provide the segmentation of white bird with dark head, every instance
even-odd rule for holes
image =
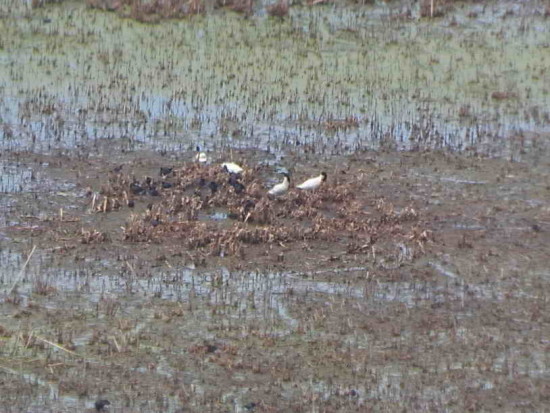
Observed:
[[[307,180],[301,184],[296,186],[296,188],[303,190],[313,190],[319,188],[323,182],[325,182],[327,178],[327,174],[323,171],[319,176],[311,178]]]
[[[233,162],[224,162],[226,163],[222,163],[222,167],[226,172],[235,174],[239,174],[243,172],[244,170],[241,166]]]
[[[205,164],[208,162],[208,158],[205,152],[201,152],[199,146],[197,146],[196,149],[195,161],[201,164]]]
[[[268,195],[277,197],[278,196],[284,195],[288,190],[290,185],[290,178],[288,174],[287,173],[283,173],[283,180],[281,183],[277,184],[271,189],[268,191]]]

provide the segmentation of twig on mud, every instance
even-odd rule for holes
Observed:
[[[46,217],[40,217],[32,215],[22,215],[18,217],[26,220],[33,220],[41,222],[49,222],[56,221],[57,217],[56,216]],[[76,217],[65,217],[63,208],[60,208],[58,216],[59,218],[59,222],[80,222],[81,220],[80,218]]]
[[[112,339],[118,352],[120,353],[121,352],[121,348],[116,339],[117,338],[113,336]]]
[[[18,276],[11,287],[7,294],[8,295],[10,295],[16,287],[22,277],[27,266],[36,248],[36,245],[34,245],[31,251],[22,267]]]
[[[135,279],[138,279],[137,274],[135,270],[131,264],[127,259],[125,262],[127,266],[130,270]]]
[[[53,368],[55,367],[62,366],[66,365],[66,363],[60,362],[59,363],[55,363],[47,365],[48,370],[49,370],[52,375],[55,374]]]
[[[36,339],[43,342],[44,343],[52,346],[66,352],[79,358],[85,359],[84,357],[62,346],[43,338],[39,336],[35,335]]]
[[[134,280],[137,285],[145,292],[146,290],[141,284],[139,281],[137,273],[131,263],[127,260],[125,262],[127,266],[130,270]]]
[[[7,367],[3,366],[0,365],[0,369],[1,369],[10,374],[15,375],[19,375],[21,374],[16,371]]]

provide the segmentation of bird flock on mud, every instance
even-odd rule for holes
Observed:
[[[313,242],[336,243],[350,254],[367,253],[381,239],[388,237],[410,240],[423,244],[428,238],[427,233],[417,228],[418,214],[412,206],[397,209],[384,199],[374,199],[367,193],[369,184],[367,171],[360,169],[353,173],[341,170],[328,182],[326,173],[322,172],[295,185],[288,170],[279,169],[282,179],[276,183],[265,185],[273,172],[263,164],[241,165],[233,161],[219,162],[211,160],[207,153],[197,150],[183,166],[161,166],[157,177],[145,176],[139,179],[133,171],[118,167],[112,170],[97,191],[88,191],[91,201],[91,212],[106,213],[127,207],[135,210],[128,215],[122,228],[122,240],[130,242],[165,243],[184,250],[190,257],[202,259],[206,256],[246,256],[249,246],[255,245],[266,248],[281,247],[299,242],[303,248],[310,248]],[[99,243],[111,237],[95,228],[82,234],[82,243]]]
[[[221,168],[226,172],[230,174],[229,183],[235,190],[235,192],[239,194],[243,192],[245,188],[243,184],[239,182],[240,175],[244,170],[241,166],[233,162],[221,162]],[[285,172],[282,173],[283,181],[273,186],[267,193],[270,198],[273,198],[281,196],[287,193],[291,186],[291,179],[289,174]],[[318,176],[310,178],[295,187],[300,190],[314,190],[319,188],[326,181],[327,177],[326,172],[320,172],[322,173]],[[209,164],[210,160],[205,152],[201,152],[198,146],[194,160],[200,164]],[[215,192],[217,185],[214,181],[209,184],[211,190]],[[164,170],[168,170],[168,168],[161,168],[161,175]]]
[[[287,171],[281,172],[282,181],[269,188],[262,181],[262,168],[254,167],[245,168],[234,161],[215,163],[205,151],[203,153],[198,146],[192,162],[180,167],[160,167],[159,180],[147,175],[141,180],[122,171],[124,165],[120,165],[111,171],[108,182],[102,186],[99,192],[92,195],[92,210],[98,212],[107,212],[119,209],[124,205],[134,209],[136,197],[161,197],[164,201],[171,197],[172,205],[185,204],[184,208],[175,206],[168,208],[175,216],[183,210],[191,210],[190,219],[197,219],[197,210],[213,207],[235,207],[235,204],[244,202],[244,209],[248,212],[258,204],[262,205],[281,198],[292,190],[291,177]],[[323,186],[327,179],[327,173],[321,172],[318,176],[314,176],[295,186],[297,192],[312,193]]]

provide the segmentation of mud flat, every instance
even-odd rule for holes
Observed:
[[[343,204],[358,217],[353,224],[370,222],[364,229],[320,231],[318,237],[282,240],[246,240],[234,252],[218,247],[190,248],[180,227],[155,235],[155,240],[128,240],[123,228],[131,215],[148,215],[146,204],[160,202],[163,196],[138,198],[133,209],[126,206],[111,212],[91,211],[85,188],[101,188],[100,182],[118,162],[85,162],[38,157],[30,163],[18,162],[19,170],[32,170],[38,180],[67,189],[40,191],[31,204],[28,192],[8,196],[11,209],[2,232],[3,316],[2,327],[3,373],[14,388],[2,396],[24,410],[83,408],[102,396],[116,404],[118,411],[174,411],[181,405],[192,411],[225,409],[253,404],[258,411],[308,410],[313,405],[338,411],[415,406],[419,409],[448,407],[493,409],[499,406],[543,406],[547,371],[548,313],[548,269],[550,229],[548,166],[538,169],[502,160],[469,158],[437,152],[413,153],[364,152],[341,160],[331,158],[312,164],[304,161],[294,175],[308,176],[321,167],[329,173],[328,187],[349,181],[361,183]],[[134,153],[142,172],[156,172],[163,156]],[[210,218],[205,232],[239,225],[264,228],[264,224]],[[101,180],[76,180],[74,171],[82,169]],[[279,210],[294,200],[292,193],[274,202]],[[32,246],[35,251],[21,272]],[[323,214],[332,212],[321,202]]]

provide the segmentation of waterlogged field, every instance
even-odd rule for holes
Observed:
[[[445,18],[434,20],[407,20],[391,18],[400,10],[397,6],[345,8],[333,6],[296,8],[285,21],[260,17],[246,19],[236,14],[221,13],[148,26],[113,14],[87,9],[82,3],[70,3],[19,14],[8,14],[2,20],[2,118],[10,127],[5,131],[1,149],[42,151],[82,147],[91,152],[100,140],[115,140],[109,148],[133,150],[145,146],[160,150],[177,151],[199,143],[206,148],[249,147],[276,151],[299,145],[314,146],[316,153],[331,153],[392,144],[402,148],[445,147],[476,150],[494,154],[506,154],[514,148],[508,137],[532,131],[548,131],[548,68],[550,64],[547,20],[536,4],[490,3],[477,5],[460,5]]]
[[[218,412],[483,411],[544,411],[549,404],[550,288],[550,97],[550,41],[548,11],[540,2],[453,3],[440,18],[420,18],[417,3],[293,5],[287,18],[269,18],[262,3],[247,17],[223,9],[148,25],[72,1],[31,9],[31,2],[9,1],[0,6],[0,399],[3,412],[55,412],[96,411],[93,403],[106,398],[111,412]],[[288,171],[293,185],[324,170],[329,178],[319,190],[304,194],[295,189],[279,199],[267,199],[264,193]],[[244,166],[242,193],[228,183],[218,164],[230,159]],[[198,144],[213,161],[207,166],[193,162]]]

